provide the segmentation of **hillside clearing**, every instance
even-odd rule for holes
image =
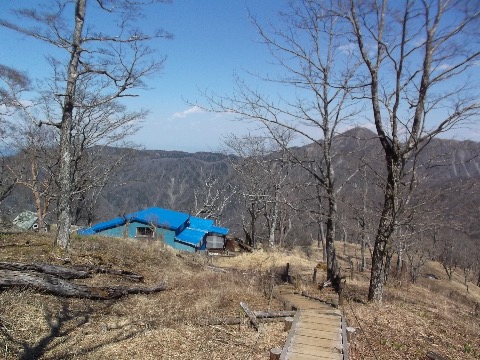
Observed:
[[[130,271],[144,275],[146,287],[165,280],[168,288],[164,292],[146,295],[130,295],[118,300],[100,301],[60,298],[23,289],[8,289],[0,292],[0,356],[5,359],[104,359],[267,359],[269,350],[274,347],[282,347],[286,337],[282,323],[267,323],[259,333],[247,324],[226,326],[204,326],[206,320],[243,316],[239,304],[242,300],[255,310],[281,310],[281,305],[273,299],[269,305],[270,270],[274,269],[278,275],[288,261],[297,288],[330,301],[333,295],[329,290],[320,291],[311,281],[313,267],[318,265],[321,254],[315,247],[288,251],[260,251],[231,258],[216,257],[209,261],[206,257],[178,252],[162,247],[159,243],[95,237],[73,239],[71,253],[65,253],[52,246],[52,239],[47,235],[24,233],[0,237],[0,261],[101,266]],[[390,279],[385,304],[365,304],[368,274],[355,273],[353,279],[347,278],[345,311],[349,324],[357,329],[357,338],[351,349],[351,359],[424,359],[427,351],[434,351],[450,359],[480,359],[480,319],[479,315],[480,289],[472,284],[468,293],[459,276],[449,283],[439,264],[429,263],[422,273],[436,275],[437,281],[423,276],[415,286],[403,279]],[[129,281],[121,277],[114,278],[105,274],[97,274],[90,278],[75,281],[90,286],[129,285]],[[352,246],[348,246],[346,255],[340,254],[340,245],[337,250],[343,260],[354,254]],[[317,281],[322,282],[325,274],[319,270]],[[348,269],[348,264],[342,260],[342,269]],[[214,271],[217,266],[227,271]]]

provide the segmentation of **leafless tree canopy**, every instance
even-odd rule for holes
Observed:
[[[53,1],[49,6],[34,6],[24,9],[15,10],[18,21],[0,20],[0,26],[4,27],[51,45],[53,50],[48,59],[53,71],[47,87],[47,97],[55,101],[42,101],[44,118],[38,123],[52,125],[60,130],[59,142],[60,158],[57,182],[60,190],[58,200],[58,226],[57,243],[66,249],[69,245],[69,231],[71,220],[71,210],[70,205],[75,189],[75,169],[78,152],[83,146],[90,123],[105,127],[105,118],[123,129],[131,124],[132,119],[141,118],[146,112],[128,114],[116,101],[124,97],[138,96],[133,90],[147,87],[143,79],[156,73],[162,68],[165,58],[156,56],[148,45],[150,41],[160,38],[171,38],[170,34],[160,29],[150,33],[143,32],[136,23],[148,6],[153,5],[159,1],[101,0],[87,0],[65,1]],[[80,143],[72,143],[72,136],[76,132],[84,135],[75,137]],[[106,135],[101,129],[96,128],[96,136]],[[76,148],[76,153],[72,153],[72,147]],[[110,137],[117,132],[109,132]],[[116,115],[117,121],[112,120]]]

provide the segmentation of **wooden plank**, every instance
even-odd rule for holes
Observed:
[[[331,310],[333,309],[329,306],[318,302],[292,296],[291,298],[293,302],[303,309],[308,309]]]
[[[295,331],[297,325],[300,317],[300,311],[298,311],[295,316],[294,319],[291,329],[288,335],[280,357],[280,360],[284,360],[287,358],[288,354],[288,350],[293,337],[296,336]]]
[[[242,302],[240,302],[240,305],[246,314],[249,318],[252,324],[258,332],[260,325],[254,313],[250,309],[246,303]]]
[[[314,323],[307,323],[303,321],[298,324],[297,329],[297,330],[301,330],[303,329],[307,330],[324,331],[326,332],[338,334],[340,337],[342,333],[342,330],[339,323],[337,326],[336,326],[316,324]]]
[[[326,317],[324,316],[336,317],[341,318],[342,316],[341,312],[338,310],[330,309],[328,310],[304,310],[305,313],[308,313],[309,317],[310,316]]]
[[[295,332],[296,335],[313,337],[318,338],[324,339],[339,340],[341,341],[341,335],[339,331],[335,332],[326,331],[301,328],[296,327]]]
[[[313,328],[311,327],[324,328],[326,327],[331,328],[335,328],[338,330],[342,329],[341,328],[341,321],[329,321],[328,319],[323,321],[308,321],[307,318],[303,317],[300,321],[301,325],[306,327]]]
[[[342,355],[342,353],[341,342],[340,344],[336,344],[340,346],[341,347],[331,347],[325,348],[313,345],[302,344],[297,346],[297,345],[291,347],[289,351],[292,352],[304,354],[308,355],[331,354],[332,356],[337,355]]]
[[[295,316],[296,312],[294,311],[253,311],[254,315],[258,318],[266,318],[285,317],[291,317]]]
[[[300,354],[295,353],[291,353],[290,355],[289,353],[285,359],[286,360],[332,360],[332,358],[331,357],[315,356]],[[343,360],[342,356],[340,359],[341,360]]]
[[[347,333],[346,329],[347,329],[345,318],[346,317],[342,316],[342,321],[341,325],[342,331],[342,342],[343,348],[344,360],[348,360],[349,358],[349,345],[347,339]]]
[[[324,348],[337,348],[342,345],[342,342],[338,340],[325,339],[315,338],[317,337],[298,336],[294,336],[291,341],[291,345],[293,346],[302,345],[307,345],[316,346]]]
[[[337,326],[339,329],[341,326],[341,318],[325,317],[317,317],[306,315],[305,314],[302,318],[302,323],[309,324],[318,324],[319,326],[323,325],[332,326]]]
[[[300,349],[296,349],[294,348],[289,350],[289,356],[286,357],[289,360],[294,358],[293,355],[298,355],[297,358],[301,356],[303,357],[310,356],[316,359],[342,360],[343,360],[343,355],[338,352],[328,351],[321,351],[320,348],[309,348],[303,347]]]
[[[280,359],[283,360],[344,360],[344,345],[342,339],[342,317],[341,312],[324,303],[303,297],[299,294],[293,294],[293,287],[288,286],[284,286],[276,289],[275,295],[278,299],[299,310],[295,316],[295,319],[284,346]]]

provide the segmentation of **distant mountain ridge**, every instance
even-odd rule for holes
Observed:
[[[234,180],[234,172],[230,163],[231,157],[224,154],[207,152],[190,153],[179,151],[151,150],[132,150],[123,169],[101,193],[96,209],[96,220],[101,221],[149,207],[157,206],[189,213],[194,211],[195,190],[201,191],[208,180],[215,179],[217,188],[228,189]],[[480,142],[433,139],[421,157],[422,166],[429,171],[426,186],[445,187],[457,181],[468,181],[476,183],[480,182]],[[353,128],[337,136],[334,142],[336,173],[340,183],[353,169],[358,168],[360,158],[381,172],[383,168],[383,156],[376,133],[364,128]],[[20,187],[1,204],[1,213],[12,218],[22,210],[34,210],[30,195]],[[320,156],[311,145],[306,145],[296,150],[309,152],[314,156]],[[445,204],[455,202],[455,195],[446,194]],[[113,155],[125,149],[109,148],[107,154]],[[226,210],[232,217],[240,215],[231,208]],[[225,224],[238,230],[239,220],[232,224]],[[303,175],[297,174],[299,182]]]

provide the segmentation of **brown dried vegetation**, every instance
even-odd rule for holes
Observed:
[[[286,337],[281,323],[268,324],[258,333],[247,324],[231,326],[206,326],[201,324],[210,319],[241,315],[239,301],[245,301],[255,310],[268,309],[268,300],[263,294],[260,278],[250,276],[250,272],[220,272],[212,271],[205,257],[182,253],[161,247],[159,243],[141,243],[129,240],[106,238],[74,238],[70,254],[54,248],[52,239],[46,235],[19,234],[15,235],[3,235],[0,239],[0,260],[6,261],[30,262],[60,264],[88,264],[133,271],[145,275],[145,285],[153,285],[165,280],[169,289],[157,294],[133,295],[114,301],[97,301],[77,299],[65,299],[45,294],[40,294],[27,289],[4,290],[0,292],[0,359],[185,359],[217,359],[242,358],[261,359],[266,357],[270,348],[281,346]],[[77,280],[85,284],[98,286],[115,285],[128,285],[125,279],[99,274],[90,279]],[[279,304],[273,303],[273,308],[279,309]]]
[[[293,279],[299,290],[331,302],[335,295],[329,290],[320,290],[311,281],[313,267],[319,264],[321,252],[314,248],[284,252],[260,251],[231,258],[216,257],[211,261],[202,256],[176,252],[157,243],[105,238],[74,238],[71,252],[67,253],[53,247],[53,241],[49,235],[25,234],[0,236],[0,261],[10,261],[61,264],[86,264],[132,271],[144,275],[146,286],[166,281],[169,290],[155,294],[133,295],[114,301],[98,301],[60,298],[23,289],[0,290],[0,359],[267,359],[270,348],[283,346],[286,336],[282,323],[267,323],[258,334],[246,321],[243,325],[213,326],[202,325],[209,319],[244,316],[238,302],[245,301],[253,310],[280,309],[280,304],[269,299],[270,271],[276,272],[275,281],[281,282],[279,274],[289,261]],[[357,329],[356,339],[351,348],[351,359],[425,359],[426,351],[433,351],[449,359],[480,359],[480,289],[470,283],[468,294],[459,274],[450,282],[438,263],[428,263],[416,285],[411,285],[406,278],[390,276],[384,304],[366,304],[369,272],[356,274],[350,279],[347,258],[354,258],[354,248],[347,245],[347,253],[341,256],[341,265],[347,275],[344,310],[349,324]],[[98,274],[91,278],[76,281],[95,286],[129,285],[128,280],[104,274]],[[325,278],[324,268],[318,266],[317,282],[321,283]],[[437,280],[427,278],[424,274],[434,274]],[[339,255],[344,245],[337,248]],[[218,272],[216,267],[226,269]]]

